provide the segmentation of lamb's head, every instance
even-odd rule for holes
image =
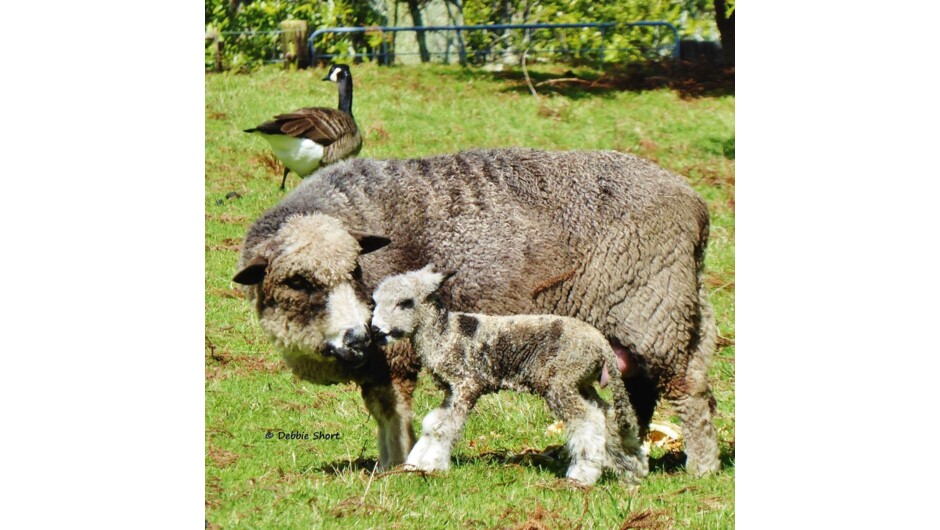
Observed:
[[[247,262],[232,280],[247,286],[247,297],[255,303],[262,328],[272,341],[287,353],[311,356],[333,357],[346,364],[357,365],[363,363],[371,340],[369,329],[370,314],[368,294],[361,277],[361,271],[357,263],[359,255],[382,248],[390,242],[387,238],[363,234],[349,230],[337,219],[323,214],[294,215],[285,221],[275,235],[250,249],[242,259]]]
[[[438,294],[443,283],[455,274],[455,272],[438,273],[433,271],[430,264],[421,269],[385,278],[377,287],[373,295],[375,306],[372,322],[373,339],[379,344],[392,342],[412,336],[419,325],[430,319],[434,319],[442,310],[441,300]]]

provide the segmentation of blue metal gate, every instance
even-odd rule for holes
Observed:
[[[554,30],[596,28],[602,32],[602,43],[606,38],[607,32],[616,27],[616,22],[597,22],[593,23],[535,24],[458,25],[405,27],[387,26],[357,27],[338,27],[322,28],[313,32],[308,39],[311,62],[315,63],[319,60],[331,59],[337,55],[318,51],[316,45],[317,39],[326,34],[340,34],[363,33],[434,32],[455,31],[458,35],[458,41],[464,32],[481,31],[494,32],[508,30],[523,30],[528,34],[537,30]],[[673,44],[670,48],[670,54],[673,59],[679,59],[680,43],[678,30],[673,24],[663,21],[640,21],[623,25],[627,27],[665,27],[671,31]],[[384,37],[378,51],[343,55],[344,57],[373,59],[378,58],[387,64],[391,55],[396,54],[388,49],[387,42]],[[579,51],[597,52],[600,60],[604,61],[605,47],[596,49]],[[466,50],[460,49],[461,61],[465,60]],[[435,55],[442,52],[427,52]]]

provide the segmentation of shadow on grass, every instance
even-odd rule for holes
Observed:
[[[734,95],[734,68],[725,68],[706,64],[683,61],[676,62],[609,65],[603,70],[583,71],[577,75],[572,69],[559,74],[549,71],[533,71],[530,67],[528,74],[534,89],[541,95],[555,94],[574,100],[592,97],[610,97],[619,91],[639,92],[667,88],[677,91],[682,98],[689,99]],[[529,94],[530,90],[521,67],[513,66],[498,72],[467,68],[451,75],[458,77],[462,80],[475,79],[503,82],[508,85],[502,91]]]
[[[684,452],[671,451],[673,452],[667,452],[660,456],[651,456],[649,460],[649,465],[650,473],[671,474],[685,471],[686,456]],[[729,469],[735,467],[735,461],[734,448],[728,450],[721,449],[720,458],[722,469]]]
[[[509,451],[493,451],[471,456],[467,458],[459,458],[459,462],[482,462],[505,465],[518,465],[524,467],[536,467],[551,471],[563,477],[570,462],[570,458],[565,445],[551,445],[542,450],[528,449],[520,453]],[[684,471],[686,459],[685,453],[680,451],[672,451],[656,457],[651,456],[649,460],[650,473],[672,473]],[[723,469],[734,467],[734,451],[733,447],[728,450],[722,450],[720,457]]]
[[[525,449],[521,452],[507,450],[489,451],[468,456],[461,454],[455,455],[455,465],[479,463],[501,465],[512,465],[548,471],[563,478],[570,463],[570,458],[565,445],[550,445],[541,450],[533,449]],[[683,472],[686,460],[685,452],[671,451],[658,456],[651,456],[649,460],[650,473],[670,474]],[[329,475],[364,471],[371,474],[377,463],[375,459],[360,457],[352,460],[340,460],[320,466],[317,470]],[[735,456],[733,446],[729,449],[723,449],[720,455],[723,470],[735,467]]]
[[[514,465],[522,467],[535,468],[547,471],[564,478],[570,459],[566,447],[562,445],[550,445],[542,450],[528,448],[518,452],[507,450],[489,451],[465,457],[462,455],[458,456],[458,463],[480,463],[502,465]]]
[[[456,465],[481,462],[486,464],[507,465],[518,465],[524,467],[542,468],[564,476],[569,460],[566,448],[561,445],[550,445],[543,450],[525,449],[520,453],[508,450],[490,451],[468,456],[461,454],[456,455],[454,459]],[[319,466],[316,470],[329,475],[336,475],[346,473],[363,471],[371,473],[377,462],[372,458],[359,457],[352,460],[339,460]]]
[[[352,472],[366,471],[370,474],[374,468],[376,470],[377,460],[363,457],[359,457],[352,460],[339,460],[331,463],[325,464],[316,469],[321,472],[330,475],[337,475]]]

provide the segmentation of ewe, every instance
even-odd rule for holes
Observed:
[[[377,349],[368,342],[370,294],[382,278],[432,264],[462,271],[440,293],[446,305],[489,314],[552,314],[578,318],[598,328],[610,342],[644,438],[658,400],[669,400],[683,423],[688,470],[697,476],[720,468],[717,434],[712,422],[715,404],[708,382],[708,362],[718,334],[702,275],[710,221],[705,201],[683,179],[652,163],[624,153],[589,151],[554,152],[525,149],[491,149],[405,160],[349,159],[321,169],[253,223],[247,233],[235,281],[244,285],[262,328],[283,353],[294,374],[317,385],[355,381],[377,425],[380,462],[383,468],[403,463],[413,444],[411,399],[420,366],[408,347]]]

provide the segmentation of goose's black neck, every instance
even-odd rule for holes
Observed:
[[[339,95],[338,105],[338,109],[352,115],[352,106],[353,96],[352,79],[348,74],[337,82]]]

